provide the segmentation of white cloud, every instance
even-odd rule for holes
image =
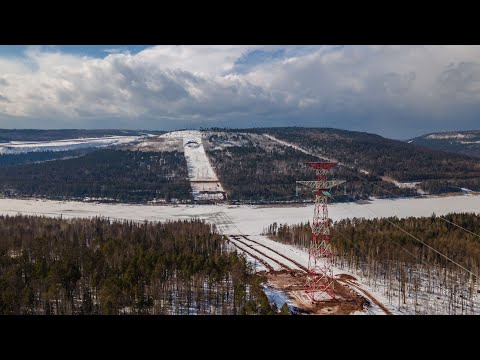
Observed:
[[[480,47],[476,46],[260,46],[154,46],[133,55],[127,52],[111,51],[102,59],[48,51],[40,47],[30,47],[22,58],[0,58],[0,116],[9,117],[0,125],[15,126],[15,117],[22,117],[22,123],[30,119],[33,127],[49,127],[49,123],[35,124],[35,119],[53,119],[51,123],[82,127],[87,118],[97,119],[99,128],[103,119],[115,119],[134,128],[145,126],[160,128],[174,126],[172,121],[190,121],[205,126],[212,120],[228,125],[241,126],[249,119],[254,119],[257,125],[324,125],[358,129],[364,126],[365,130],[396,136],[431,129],[455,126],[462,128],[473,127],[480,102]],[[267,52],[273,55],[262,60],[253,59],[255,52]],[[242,64],[242,72],[237,72],[237,63],[250,57],[254,60]],[[382,119],[387,123],[378,130]]]

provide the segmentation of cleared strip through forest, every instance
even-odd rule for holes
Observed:
[[[280,256],[289,262],[293,264],[301,270],[306,271],[304,272],[308,271],[306,267],[303,266],[297,262],[291,259],[277,251],[267,246],[249,238],[245,235],[241,235],[247,242],[251,242],[256,244]]]
[[[338,160],[330,158],[324,157],[326,156],[316,154],[305,149],[292,143],[282,140],[279,139],[271,135],[267,134],[262,134],[266,137],[282,145],[291,147],[306,154],[314,156],[322,160],[337,162],[339,166],[340,165],[346,167],[354,168],[354,167],[338,161]],[[359,169],[362,173],[369,174],[369,171],[363,169]],[[392,181],[394,181],[393,178]]]
[[[233,242],[231,238],[229,238],[229,241],[237,248],[241,251],[244,252],[261,263],[270,271],[274,271],[274,268],[264,260],[260,257],[255,255],[251,252],[241,247],[234,241]]]
[[[289,271],[293,271],[293,269],[288,266],[284,263],[283,263],[272,257],[259,250],[251,245],[247,244],[246,242],[239,239],[239,236],[232,235],[228,237],[232,240],[238,242],[243,245],[249,248],[263,257],[268,259],[279,265],[282,268]]]

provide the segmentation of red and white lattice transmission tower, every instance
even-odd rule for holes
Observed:
[[[331,196],[329,191],[332,187],[337,186],[345,182],[344,180],[327,180],[328,171],[336,165],[336,162],[306,162],[306,164],[316,170],[316,181],[297,181],[297,184],[307,186],[313,188],[315,199],[314,213],[311,226],[312,230],[312,235],[309,246],[309,260],[306,287],[305,291],[307,295],[312,302],[325,299],[328,295],[335,299],[333,277],[333,257],[331,249],[331,243],[330,224],[328,216],[328,197]]]

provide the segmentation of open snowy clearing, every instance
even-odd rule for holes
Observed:
[[[107,137],[95,138],[87,138],[69,139],[53,141],[25,142],[14,141],[6,143],[0,143],[0,154],[16,154],[32,152],[57,151],[63,151],[90,148],[99,148],[131,143],[144,138],[144,136],[105,136]]]
[[[42,215],[56,217],[90,217],[101,216],[114,219],[127,219],[139,221],[161,221],[183,219],[200,218],[215,224],[219,213],[224,212],[231,218],[235,225],[225,230],[225,234],[237,234],[260,235],[266,227],[275,222],[279,224],[297,224],[311,220],[313,213],[313,205],[285,207],[259,206],[240,205],[232,206],[224,204],[214,205],[151,205],[113,204],[44,200],[0,199],[0,214],[14,215],[20,213]],[[417,217],[436,215],[444,215],[451,212],[472,212],[480,214],[480,195],[461,195],[459,196],[415,198],[398,199],[394,200],[386,199],[378,199],[366,204],[350,203],[338,203],[329,205],[329,216],[334,222],[345,218],[361,217],[368,218],[396,216],[400,218],[412,216]]]

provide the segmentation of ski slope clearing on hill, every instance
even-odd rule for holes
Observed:
[[[200,131],[188,130],[184,131],[174,131],[160,136],[164,138],[181,138],[183,141],[184,151],[187,162],[190,181],[200,181],[204,180],[209,181],[219,181],[215,173],[215,172],[211,166],[202,144],[202,135]]]
[[[223,199],[224,190],[218,179],[218,178],[207,156],[203,144],[201,131],[189,130],[184,131],[176,131],[161,135],[160,138],[171,139],[180,138],[183,140],[184,152],[185,158],[187,162],[188,172],[194,199],[213,199],[211,198]]]

